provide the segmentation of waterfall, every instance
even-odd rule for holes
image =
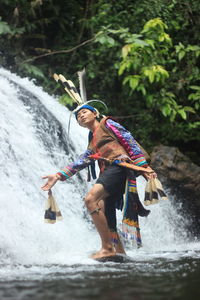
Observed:
[[[86,172],[84,171],[65,182],[58,182],[53,189],[54,194],[63,215],[63,221],[58,221],[54,225],[44,223],[44,206],[48,195],[40,189],[43,182],[40,177],[56,172],[73,160],[86,148],[87,140],[87,130],[79,127],[73,118],[69,138],[66,132],[70,112],[57,101],[56,97],[51,97],[40,88],[35,85],[33,81],[15,75],[4,69],[0,69],[0,196],[0,263],[44,264],[55,263],[61,264],[87,261],[89,254],[99,248],[99,239],[87,214],[82,198],[88,189],[86,182]],[[144,247],[140,250],[133,250],[141,255],[150,252],[176,249],[185,242],[185,234],[180,234],[184,221],[182,217],[177,215],[169,200],[152,206],[150,216],[146,219],[141,218],[141,229]],[[142,179],[138,181],[140,194],[144,192]]]
[[[81,251],[87,252],[95,241],[91,229],[91,224],[84,220],[85,211],[82,198],[87,188],[84,178],[77,176],[64,183],[58,182],[53,191],[57,201],[63,214],[63,220],[53,225],[45,224],[43,219],[45,202],[48,194],[40,190],[42,183],[41,176],[56,172],[73,160],[86,146],[86,138],[87,132],[83,130],[73,121],[70,135],[73,140],[68,138],[66,132],[69,116],[69,111],[58,103],[56,99],[49,96],[32,82],[26,79],[22,79],[1,68],[0,73],[0,126],[1,130],[0,137],[0,147],[1,151],[0,162],[0,222],[1,226],[0,241],[1,258],[12,259],[19,261],[32,261],[41,262],[56,261],[65,257],[75,256]]]

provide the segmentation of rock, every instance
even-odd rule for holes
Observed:
[[[182,209],[192,216],[191,220],[194,233],[200,235],[200,167],[196,165],[186,156],[180,152],[178,148],[160,145],[154,148],[151,154],[151,164],[152,168],[156,170],[158,177],[165,187],[169,189],[171,194],[175,195],[174,201],[182,203]]]

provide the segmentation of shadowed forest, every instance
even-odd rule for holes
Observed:
[[[108,114],[114,116],[133,133],[137,140],[149,151],[156,145],[161,144],[172,146],[176,146],[196,163],[200,164],[199,152],[200,142],[200,50],[200,0],[125,0],[108,1],[102,0],[77,0],[73,1],[57,0],[35,0],[31,1],[23,0],[0,0],[0,65],[22,76],[32,78],[50,94],[58,95],[61,102],[69,108],[73,108],[71,101],[52,77],[54,72],[61,74],[70,79],[78,86],[77,71],[86,68],[87,76],[87,93],[88,99],[99,99],[105,101],[109,108]]]

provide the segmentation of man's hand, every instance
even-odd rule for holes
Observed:
[[[147,172],[143,171],[142,174],[145,178],[147,180],[151,178],[156,178],[157,176],[156,172],[154,172],[153,168],[152,170],[150,166],[149,166],[145,169],[149,170]]]
[[[57,174],[52,175],[44,176],[43,175],[42,179],[48,179],[48,181],[40,188],[44,191],[49,191],[56,183],[60,178],[61,177]]]

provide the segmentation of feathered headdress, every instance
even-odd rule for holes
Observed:
[[[87,101],[87,97],[85,83],[85,75],[86,77],[85,67],[83,70],[78,72],[80,94],[71,80],[67,80],[62,74],[59,74],[59,75],[55,73],[53,76],[56,82],[60,83],[64,88],[64,89],[72,99],[77,105],[77,106],[72,112],[70,115],[69,123],[68,128],[68,133],[69,131],[70,124],[72,113],[74,113],[76,115],[78,111],[83,107],[81,106],[87,105],[90,103],[94,102],[98,102],[104,105],[107,111],[108,109],[108,108],[106,104],[103,101],[94,99],[90,100]],[[100,115],[98,110],[94,107],[94,109],[97,113],[97,117],[98,116]]]

